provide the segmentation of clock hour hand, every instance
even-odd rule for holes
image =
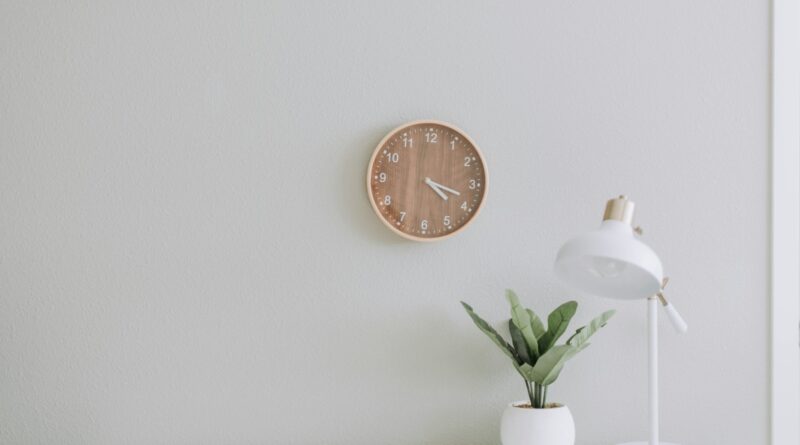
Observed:
[[[431,178],[425,178],[425,183],[430,186],[432,190],[438,194],[443,200],[448,200],[448,196],[441,191],[437,186],[438,185],[429,179]]]
[[[426,184],[427,182],[429,186],[430,185],[448,192],[458,196],[461,194],[459,192],[451,188],[447,187],[443,185],[430,180],[430,178],[426,178]]]

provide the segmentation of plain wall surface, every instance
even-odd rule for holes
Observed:
[[[526,397],[524,385],[507,360],[472,324],[457,302],[464,299],[492,322],[509,317],[503,289],[514,288],[526,304],[545,314],[569,296],[552,276],[552,261],[562,241],[598,225],[606,199],[625,192],[638,204],[636,220],[672,278],[668,294],[690,324],[689,334],[679,337],[661,317],[662,437],[686,445],[768,443],[768,1],[668,1],[608,0],[591,2],[0,2],[0,442],[12,444],[217,444],[496,444],[503,405]],[[459,236],[432,245],[405,241],[382,226],[367,201],[364,174],[373,148],[386,132],[405,121],[425,118],[454,122],[476,140],[485,155],[490,181],[485,209]],[[583,299],[570,331],[607,308],[619,313],[566,368],[548,395],[572,408],[580,445],[642,439],[646,433],[646,303]]]

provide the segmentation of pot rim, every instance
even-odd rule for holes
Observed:
[[[550,402],[559,406],[540,408],[527,407],[519,406],[517,405],[530,404],[530,400],[519,400],[512,403],[508,404],[508,407],[517,409],[526,410],[537,410],[542,411],[555,410],[568,409],[568,405],[557,402]]]

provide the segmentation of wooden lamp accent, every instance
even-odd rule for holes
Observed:
[[[394,232],[405,238],[416,241],[434,241],[449,237],[463,230],[475,217],[482,207],[486,193],[488,176],[484,160],[478,147],[470,137],[453,125],[435,120],[420,120],[404,124],[389,132],[378,144],[369,162],[367,174],[367,187],[370,203],[381,221]]]

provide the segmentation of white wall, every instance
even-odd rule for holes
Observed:
[[[505,402],[526,397],[523,384],[502,355],[472,325],[457,303],[463,298],[489,319],[507,316],[502,289],[512,287],[543,313],[568,297],[551,276],[551,262],[561,241],[597,224],[606,198],[624,192],[637,202],[646,240],[661,254],[672,280],[671,296],[692,326],[683,338],[662,327],[663,433],[685,444],[764,444],[767,440],[768,1],[726,1],[454,2],[89,2],[0,2],[0,443],[104,444],[108,443],[455,444],[498,443],[498,419]],[[411,244],[386,230],[367,203],[363,177],[373,145],[393,126],[419,117],[453,121],[478,141],[486,157],[492,180],[484,211],[462,235],[437,244]],[[581,323],[608,307],[620,313],[584,353],[569,364],[549,395],[573,408],[581,445],[628,440],[645,435],[645,304],[582,300],[577,319]]]

